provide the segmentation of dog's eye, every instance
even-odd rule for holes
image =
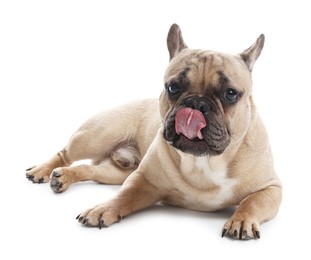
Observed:
[[[172,96],[178,96],[176,95],[180,94],[181,90],[181,86],[177,83],[175,82],[171,82],[173,83],[169,83],[167,87],[168,93]]]
[[[230,102],[235,102],[237,100],[238,96],[238,92],[235,90],[231,88],[230,88],[226,90],[224,94],[224,97],[223,97],[225,101]]]

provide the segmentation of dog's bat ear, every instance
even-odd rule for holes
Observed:
[[[257,39],[255,43],[252,46],[245,50],[240,54],[242,58],[245,62],[250,71],[252,71],[253,66],[255,62],[259,56],[262,50],[264,45],[265,37],[262,33]]]
[[[170,60],[175,56],[182,50],[188,47],[187,46],[184,42],[180,28],[177,24],[173,24],[170,28],[167,38],[167,44],[170,56]]]

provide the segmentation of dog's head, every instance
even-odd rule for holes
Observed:
[[[251,99],[251,92],[252,88],[251,73],[254,63],[260,54],[264,44],[264,35],[260,35],[254,45],[237,55],[233,55],[212,51],[188,49],[184,42],[178,25],[172,24],[168,34],[167,43],[170,56],[170,62],[165,75],[165,87],[160,97],[160,110],[164,126],[163,136],[174,147],[184,152],[197,156],[222,154],[231,143],[245,135],[248,129],[252,114]]]

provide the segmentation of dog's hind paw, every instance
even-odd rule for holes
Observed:
[[[60,193],[65,191],[70,185],[72,182],[72,181],[69,174],[66,174],[66,172],[65,168],[56,168],[58,169],[54,169],[50,177],[50,186],[52,190],[56,193]]]
[[[42,166],[36,166],[26,169],[26,178],[34,183],[45,183],[49,181],[49,176],[51,171],[49,168]]]

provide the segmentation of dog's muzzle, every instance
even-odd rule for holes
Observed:
[[[163,135],[169,144],[182,151],[188,153],[198,156],[207,155],[218,155],[222,153],[228,145],[230,141],[230,136],[224,122],[220,112],[217,108],[217,106],[213,101],[203,97],[189,97],[181,102],[176,110],[172,111],[168,116],[165,122]]]

